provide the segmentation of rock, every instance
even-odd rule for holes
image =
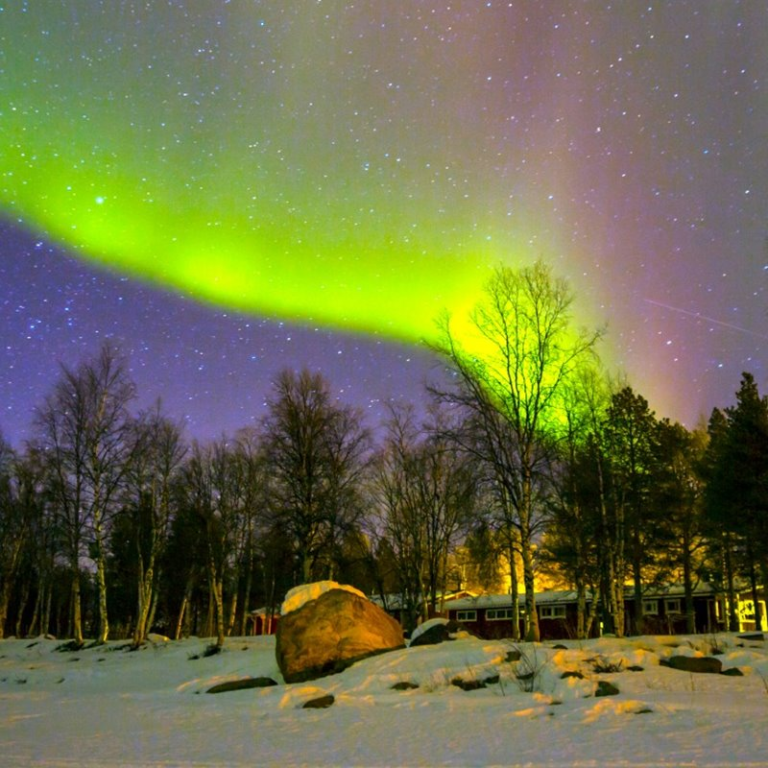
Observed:
[[[717,674],[722,671],[722,662],[718,659],[710,657],[673,656],[665,660],[661,658],[660,663],[661,666],[667,666],[682,671],[693,673],[712,673]]]
[[[496,674],[483,678],[482,682],[485,685],[494,685],[500,683],[500,675]]]
[[[741,677],[745,675],[738,667],[728,668],[729,669],[722,670],[720,674],[727,676],[737,676]]]
[[[283,616],[278,626],[276,645],[277,661],[285,682],[292,683],[311,680],[339,672],[357,661],[372,655],[404,647],[403,632],[398,622],[365,597],[343,589],[331,589]]]
[[[471,691],[481,689],[486,687],[483,681],[473,679],[465,680],[461,678],[455,678],[450,681],[452,685],[459,688],[464,691]]]
[[[600,680],[598,681],[596,690],[594,696],[597,697],[601,697],[618,695],[620,692],[616,686],[607,681]]]
[[[408,681],[401,681],[391,686],[391,690],[395,690],[399,691],[419,689],[419,685],[415,683]]]
[[[580,679],[584,679],[583,673],[577,670],[567,670],[562,673],[560,677],[562,679],[573,678]]]
[[[455,639],[456,632],[465,631],[459,622],[443,620],[433,620],[432,622],[428,622],[429,626],[422,631],[415,630],[408,647],[413,647],[438,644]]]
[[[554,650],[568,650],[567,646],[566,646],[562,644],[556,644],[552,646],[553,651]]]
[[[752,641],[761,641],[765,640],[763,632],[752,632],[748,633],[743,633],[736,636],[740,639]]]
[[[643,667],[639,665],[631,665],[626,668],[626,670],[632,672],[640,672],[645,671]]]
[[[521,660],[522,654],[519,649],[515,649],[507,652],[505,659],[506,662],[511,663],[516,662]]]
[[[335,697],[331,694],[306,701],[301,707],[305,709],[318,709],[327,708],[333,705],[335,701]]]
[[[215,685],[208,689],[205,693],[214,694],[239,690],[274,686],[278,685],[276,681],[267,677],[259,677],[255,678],[246,678],[228,681]]]

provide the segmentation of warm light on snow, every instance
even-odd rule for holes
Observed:
[[[352,586],[340,584],[334,581],[326,580],[297,586],[288,591],[281,607],[281,615],[285,615],[300,608],[306,603],[317,598],[324,593],[333,589],[339,589],[347,591],[357,595],[367,600],[368,599],[364,593]]]
[[[124,641],[74,652],[57,652],[57,640],[0,640],[0,767],[39,768],[171,766],[223,767],[313,765],[593,766],[765,765],[768,752],[768,644],[731,635],[563,641],[566,648],[464,638],[434,646],[402,649],[367,659],[338,674],[308,683],[284,685],[275,661],[275,637],[228,638],[220,655],[200,657],[209,641],[199,638],[150,644],[134,653]],[[682,672],[658,664],[673,655],[707,655],[716,650],[725,670],[738,665],[744,677]],[[206,695],[214,684],[262,676],[274,678],[278,686]],[[336,699],[329,709],[305,710],[305,702],[331,694]],[[603,698],[594,697],[599,679],[616,685],[619,695]],[[486,688],[466,691],[453,683],[486,680]],[[594,671],[607,663],[623,670],[613,673]],[[508,652],[520,649],[521,661],[507,662]],[[392,689],[397,682],[419,686],[404,690]],[[520,679],[532,671],[532,682]]]

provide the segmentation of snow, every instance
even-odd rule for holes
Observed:
[[[288,591],[281,607],[281,615],[285,615],[300,608],[306,603],[317,598],[324,593],[333,589],[338,589],[350,592],[359,596],[367,600],[367,596],[359,590],[351,586],[338,583],[334,581],[327,580],[297,586]]]
[[[308,765],[489,766],[591,766],[768,765],[768,643],[725,634],[715,636],[613,638],[532,645],[465,637],[439,645],[402,649],[363,660],[339,674],[308,683],[285,685],[277,669],[274,637],[228,638],[221,653],[205,658],[206,639],[167,641],[159,637],[136,652],[124,641],[62,653],[54,639],[0,640],[0,767],[40,766],[45,768],[163,766],[282,766]],[[658,663],[673,655],[708,655],[715,649],[725,669],[738,666],[744,677],[680,672]],[[209,695],[204,693],[216,683],[259,676],[272,677],[279,685]],[[336,699],[329,709],[302,709],[303,703],[331,693]],[[621,691],[615,696],[595,698],[598,681],[610,682]],[[461,690],[452,681],[489,681],[479,690]],[[395,683],[410,683],[419,687],[395,691]],[[519,661],[507,660],[516,649]]]

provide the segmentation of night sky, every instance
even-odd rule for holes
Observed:
[[[188,418],[189,434],[206,440],[258,420],[271,380],[283,366],[319,368],[340,398],[380,417],[382,401],[392,397],[418,400],[435,361],[415,344],[434,335],[433,319],[444,307],[462,317],[496,263],[523,266],[541,257],[577,291],[576,321],[587,326],[609,325],[601,356],[612,371],[621,371],[659,414],[694,426],[699,416],[732,402],[743,370],[754,372],[761,390],[768,393],[768,294],[768,3],[727,1],[505,2],[162,0],[0,1],[0,428],[15,443],[29,436],[32,408],[53,385],[59,361],[72,365],[110,337],[128,354],[143,406],[161,396],[171,414]]]

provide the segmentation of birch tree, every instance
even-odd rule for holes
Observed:
[[[441,341],[434,348],[447,359],[456,376],[456,387],[440,392],[442,399],[454,402],[473,415],[480,429],[480,441],[475,445],[492,468],[500,499],[514,514],[518,531],[526,601],[526,637],[532,641],[540,638],[538,615],[535,604],[535,580],[534,539],[537,523],[542,511],[539,501],[546,478],[552,441],[557,439],[562,413],[562,396],[579,364],[592,353],[601,334],[576,331],[572,324],[573,293],[564,280],[554,278],[549,268],[538,261],[534,266],[516,269],[500,265],[490,277],[466,324],[457,332],[449,315],[440,320]]]
[[[158,587],[160,576],[160,565],[168,540],[172,515],[171,489],[187,449],[182,440],[181,427],[163,415],[158,404],[154,409],[139,415],[132,426],[131,445],[132,460],[127,480],[127,507],[132,517],[132,536],[134,543],[136,563],[136,590],[137,600],[136,617],[133,630],[133,643],[136,648],[145,642],[158,601]]]
[[[82,362],[75,370],[62,365],[60,378],[37,415],[37,429],[50,466],[56,509],[66,540],[72,583],[72,622],[74,638],[79,645],[83,643],[80,590],[80,558],[89,552],[95,562],[98,593],[98,642],[106,642],[109,636],[106,570],[108,528],[128,466],[129,403],[135,398],[135,386],[128,374],[127,363],[109,344],[104,344],[95,358]]]

